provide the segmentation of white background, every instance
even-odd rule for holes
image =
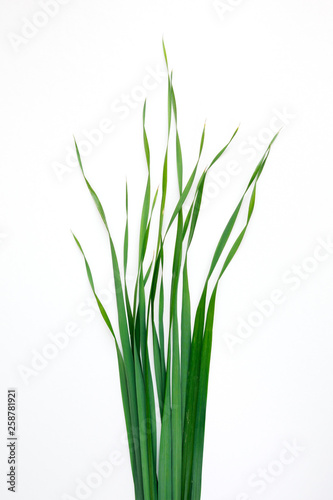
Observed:
[[[207,139],[201,170],[229,138],[240,121],[241,129],[230,150],[215,166],[215,174],[224,179],[232,160],[238,169],[221,187],[208,176],[206,197],[190,259],[193,302],[197,299],[213,248],[268,139],[272,122],[284,128],[273,148],[260,182],[254,216],[241,248],[221,283],[215,325],[208,405],[202,500],[307,500],[332,498],[333,420],[332,384],[333,380],[332,297],[333,255],[321,250],[322,262],[313,257],[319,241],[333,238],[332,156],[333,110],[332,85],[333,4],[328,0],[224,1],[218,10],[212,1],[141,1],[71,0],[62,3],[52,17],[41,15],[40,2],[1,0],[1,36],[0,202],[1,348],[0,439],[1,498],[13,498],[6,488],[6,388],[18,388],[18,500],[60,500],[80,498],[75,492],[79,480],[86,482],[96,463],[114,458],[113,473],[85,497],[93,499],[134,498],[120,394],[114,343],[93,306],[82,259],[70,233],[71,228],[80,238],[93,270],[97,289],[102,291],[114,318],[114,298],[110,290],[111,270],[107,239],[77,166],[66,164],[66,155],[72,148],[73,133],[80,142],[106,118],[113,122],[112,132],[103,134],[83,159],[88,177],[103,202],[119,251],[123,237],[125,177],[129,182],[131,255],[135,255],[137,239],[136,225],[146,177],[141,126],[144,85],[148,82],[147,129],[151,146],[154,187],[159,185],[166,137],[166,77],[146,78],[151,68],[165,71],[160,38],[164,35],[174,79],[186,178],[194,165],[203,124],[207,118]],[[276,288],[281,290],[283,300],[258,327],[247,328],[248,338],[239,339],[239,322],[247,321]],[[66,346],[32,373],[34,358],[51,342],[50,335],[66,331],[75,323],[77,330]],[[248,483],[250,477],[268,466],[280,474],[261,484],[263,492]],[[303,450],[279,471],[285,443],[295,441]],[[175,177],[170,175],[170,197],[177,195]],[[227,332],[242,342],[229,347]],[[246,149],[253,138],[258,142],[253,155]],[[128,95],[131,99],[120,112],[119,105]],[[134,273],[135,257],[130,261],[129,274]],[[301,266],[302,278],[297,279],[295,266]],[[66,167],[59,175],[59,163]]]

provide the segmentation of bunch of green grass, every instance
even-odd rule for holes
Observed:
[[[243,240],[254,209],[257,184],[269,154],[274,137],[254,171],[242,196],[218,241],[192,322],[188,269],[188,254],[196,229],[207,173],[225,151],[237,133],[237,128],[230,139],[196,180],[205,138],[205,127],[203,128],[197,162],[188,180],[184,183],[181,145],[178,131],[176,99],[164,45],[164,53],[168,74],[168,135],[164,159],[155,251],[152,259],[146,264],[147,243],[153,238],[150,233],[151,221],[158,197],[158,191],[151,195],[150,152],[145,123],[146,102],[143,109],[143,139],[148,173],[142,208],[138,252],[138,267],[133,299],[131,301],[127,283],[128,244],[129,239],[128,218],[128,192],[126,183],[126,221],[123,249],[123,269],[121,273],[117,254],[102,204],[85,176],[78,148],[75,142],[78,161],[87,186],[105,226],[110,246],[117,307],[119,341],[112,323],[96,292],[90,267],[78,239],[73,236],[83,256],[90,285],[102,316],[114,339],[117,353],[122,399],[128,438],[131,465],[136,500],[200,500],[207,396],[216,296],[219,282]],[[164,215],[167,192],[170,133],[172,120],[175,124],[176,161],[179,196],[170,219],[165,224]],[[164,288],[164,256],[165,240],[173,223],[176,225],[170,287]],[[243,204],[247,204],[247,217],[244,227],[229,245],[230,249],[224,252]],[[194,196],[186,211],[184,203],[192,192]],[[159,447],[157,441],[157,424],[161,425]],[[164,313],[165,300],[169,301],[169,315]],[[148,348],[148,339],[153,348]],[[157,402],[155,398],[154,384],[156,389]]]

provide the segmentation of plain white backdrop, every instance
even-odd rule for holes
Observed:
[[[242,246],[221,283],[215,325],[207,417],[202,500],[295,500],[332,499],[333,423],[333,353],[332,280],[333,276],[332,115],[333,4],[328,0],[280,0],[170,1],[2,0],[0,7],[1,42],[0,195],[1,354],[0,437],[1,498],[13,498],[7,490],[6,407],[7,388],[18,389],[18,473],[17,500],[134,499],[119,386],[114,343],[96,311],[81,258],[69,230],[73,230],[83,243],[94,273],[96,285],[113,316],[115,312],[107,238],[73,157],[73,133],[81,146],[86,173],[103,202],[119,250],[123,238],[126,177],[129,183],[131,253],[136,252],[138,215],[146,178],[141,126],[143,100],[147,95],[147,129],[151,146],[154,187],[159,185],[166,137],[166,80],[161,40],[164,35],[174,79],[186,178],[194,165],[203,124],[207,119],[206,144],[201,169],[227,141],[240,122],[238,137],[207,179],[207,190],[190,261],[193,301],[197,300],[213,248],[274,129],[284,126],[259,182],[255,212]],[[96,476],[96,466],[108,461],[108,477]],[[170,175],[170,196],[176,195],[175,177]],[[130,260],[129,274],[134,273],[135,259]],[[63,348],[55,347],[62,338]]]

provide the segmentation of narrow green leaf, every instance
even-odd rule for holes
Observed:
[[[117,353],[118,365],[121,389],[122,399],[127,432],[129,445],[130,458],[136,496],[141,500],[143,500],[143,487],[141,473],[141,463],[135,450],[137,449],[137,438],[135,432],[135,428],[131,414],[127,377],[126,370],[123,358],[117,342],[111,322],[107,314],[105,309],[96,293],[93,279],[90,267],[81,245],[75,235],[73,234],[75,241],[83,256],[85,262],[86,270],[89,282],[97,303],[102,316],[115,341]]]
[[[172,476],[172,457],[171,446],[172,440],[171,417],[170,379],[171,347],[169,343],[167,362],[167,371],[168,375],[167,377],[163,412],[161,429],[160,446],[159,463],[158,486],[158,500],[169,500],[173,499]]]
[[[193,455],[192,477],[191,500],[200,500],[201,496],[201,487],[202,469],[204,442],[208,386],[210,364],[212,341],[212,337],[214,317],[216,296],[217,286],[214,289],[209,303],[202,346],[198,393],[197,412],[195,425]]]
[[[114,282],[116,294],[116,300],[118,316],[118,324],[123,352],[123,356],[126,369],[127,381],[132,424],[134,429],[138,428],[138,417],[137,398],[135,380],[134,362],[130,342],[129,330],[127,320],[125,304],[121,279],[117,255],[111,235],[108,226],[103,208],[97,195],[89,183],[85,176],[78,148],[75,141],[76,152],[81,171],[87,186],[106,229],[109,239],[113,271]],[[137,466],[137,471],[141,470],[140,447],[139,444],[135,449],[135,455]]]

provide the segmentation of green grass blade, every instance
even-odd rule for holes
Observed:
[[[177,174],[179,190],[180,194],[182,193],[183,173],[183,164],[181,147],[178,129],[177,114],[177,108],[175,95],[173,87],[171,89],[172,105],[174,113],[176,128],[176,156]]]
[[[154,258],[153,258],[144,276],[144,286],[145,286],[148,280],[151,273],[152,268],[154,260]]]
[[[204,142],[205,132],[205,127],[204,127],[201,138],[200,149],[198,159],[196,164],[189,178],[183,191],[182,192],[173,212],[168,225],[163,240],[165,238],[172,224],[182,208],[186,200],[194,181],[201,155]]]
[[[151,172],[151,155],[146,126],[146,100],[143,107],[142,117],[144,154],[147,166],[147,175],[140,216],[138,244],[138,265],[132,303],[129,296],[127,276],[129,245],[128,190],[126,181],[126,219],[123,243],[123,258],[121,272],[115,247],[101,202],[85,175],[76,140],[75,147],[80,169],[87,187],[108,235],[116,297],[118,328],[116,335],[110,319],[96,292],[92,272],[78,239],[73,235],[76,243],[84,259],[88,280],[103,319],[115,341],[123,406],[127,432],[136,500],[200,500],[208,388],[216,297],[221,278],[235,256],[243,240],[254,212],[257,184],[278,133],[274,136],[256,167],[240,200],[221,234],[214,251],[199,302],[196,307],[193,328],[191,317],[191,301],[188,262],[188,253],[196,231],[208,171],[221,157],[239,131],[237,127],[228,143],[216,154],[197,180],[198,168],[205,141],[205,125],[202,131],[197,161],[188,179],[184,179],[182,148],[178,126],[178,113],[173,81],[173,73],[169,71],[168,59],[164,41],[162,38],[163,51],[168,77],[167,106],[167,137],[163,160],[160,207],[157,216],[156,248],[152,259],[146,255],[150,248],[153,215],[158,193],[152,199]],[[164,220],[167,204],[171,130],[172,119],[175,123],[175,158],[179,195],[169,220]],[[168,268],[169,260],[163,261],[166,237],[177,218],[177,228],[173,249],[172,269]],[[241,210],[247,204],[247,219],[235,240],[232,234]],[[156,411],[162,421],[158,456]],[[192,190],[190,206],[185,208],[185,203]],[[152,352],[150,348],[150,331],[152,335]],[[170,310],[165,312],[165,299]],[[170,271],[171,285],[167,279]]]
[[[174,306],[174,311],[172,325],[172,413],[171,417],[172,427],[172,472],[173,500],[181,500],[181,485],[182,463],[182,431],[181,408],[181,379],[180,366],[179,343],[178,320],[176,306]]]
[[[144,433],[146,429],[146,415],[145,394],[145,390],[142,371],[136,347],[134,347],[135,380],[136,384],[137,398],[138,420],[139,424],[140,434]],[[151,489],[150,480],[149,468],[148,451],[147,441],[145,437],[140,437],[140,445],[142,469],[143,486],[144,496],[144,500],[150,500]]]
[[[147,135],[145,126],[146,106],[146,100],[145,100],[143,108],[143,132],[144,146],[148,171],[150,171],[150,150]]]
[[[165,395],[163,412],[161,429],[160,446],[159,463],[158,486],[158,500],[173,500],[172,487],[172,453],[170,445],[172,441],[171,416],[170,380],[171,347],[169,343],[167,362],[167,374]]]
[[[164,392],[162,384],[162,377],[161,356],[161,352],[157,334],[155,323],[153,321],[152,325],[153,335],[153,352],[154,360],[155,376],[157,392],[159,405],[160,415],[162,418],[163,410],[164,396]]]
[[[181,378],[180,365],[179,342],[178,321],[177,306],[178,286],[181,263],[182,249],[183,240],[182,235],[183,224],[182,223],[182,213],[180,212],[178,218],[178,222],[173,265],[170,302],[170,322],[169,343],[171,340],[171,332],[172,334],[172,428],[172,451],[173,491],[173,500],[181,500],[181,484],[182,462],[182,427],[181,404]]]
[[[166,49],[164,39],[162,39],[162,43],[163,51],[164,56],[167,69],[168,71],[168,61]]]
[[[196,192],[195,197],[193,211],[191,221],[189,237],[188,242],[188,248],[192,241],[196,226],[200,210],[203,192],[206,176],[209,170],[214,164],[221,156],[226,150],[234,138],[238,130],[238,127],[233,134],[229,141],[219,152],[214,158],[207,168],[203,173],[200,178],[198,183]]]
[[[217,286],[215,287],[210,300],[207,313],[204,336],[202,344],[200,371],[198,392],[197,411],[194,436],[192,476],[191,500],[200,500],[201,494],[201,487],[202,469],[205,427],[207,398],[212,341],[212,336],[214,317]]]
[[[143,109],[143,126],[144,146],[147,164],[148,170],[148,174],[145,194],[144,197],[141,216],[140,232],[139,247],[139,266],[143,262],[146,245],[146,235],[149,215],[150,207],[150,192],[151,188],[150,169],[150,152],[145,125],[146,105],[146,100]]]
[[[191,341],[191,309],[189,285],[188,278],[187,259],[186,256],[183,268],[183,278],[182,301],[181,324],[181,395],[182,417],[182,431],[184,426],[187,380],[189,364]]]
[[[130,339],[123,291],[117,256],[113,241],[110,233],[103,208],[97,195],[89,183],[85,176],[78,148],[75,141],[77,156],[81,171],[87,186],[106,229],[108,234],[111,254],[114,282],[116,294],[116,300],[118,316],[118,323],[123,353],[124,362],[126,367],[127,380],[132,424],[134,429],[138,427],[138,416],[137,399],[135,379],[134,362],[130,343]],[[136,460],[137,464],[137,470],[142,472],[140,454],[139,444],[135,449]]]
[[[229,221],[217,246],[218,251],[215,252],[206,283],[207,284],[208,280],[229,237],[243,200],[246,193],[253,183],[253,188],[249,202],[247,220],[245,225],[229,251],[216,281],[210,300],[208,308],[204,336],[202,343],[202,355],[200,363],[200,375],[198,389],[197,411],[195,425],[193,451],[192,478],[192,488],[190,494],[190,500],[200,500],[201,488],[201,479],[204,439],[204,435],[209,374],[214,314],[217,288],[219,281],[235,255],[244,237],[254,210],[256,194],[256,186],[265,164],[272,144],[277,136],[275,136],[269,145],[258,165],[241,199]]]
[[[239,127],[237,127],[231,138],[227,144],[228,145],[224,146],[214,158],[209,165],[207,169],[208,170],[212,167],[225,151],[232,141],[236,135],[239,129]]]
[[[130,407],[127,378],[125,366],[123,358],[117,342],[111,322],[107,314],[105,309],[96,293],[93,279],[90,267],[81,245],[75,235],[73,234],[74,239],[84,258],[88,279],[93,293],[102,316],[115,341],[117,353],[118,365],[122,398],[126,426],[129,445],[130,458],[136,496],[142,500],[143,500],[143,487],[141,475],[141,465],[137,458],[135,451],[135,447],[137,446],[137,437],[135,434],[135,427],[132,421]]]
[[[123,251],[124,276],[125,299],[126,309],[128,320],[129,330],[131,339],[131,343],[133,342],[134,334],[134,323],[133,314],[129,298],[128,290],[127,285],[127,273],[128,251],[128,187],[126,181],[126,220],[124,236]]]
[[[166,376],[166,365],[165,354],[164,341],[165,343],[164,336],[164,288],[163,275],[162,273],[161,278],[159,294],[159,320],[158,325],[160,350],[161,354],[161,365],[162,387],[162,393],[163,395],[165,390]]]
[[[192,469],[195,425],[196,417],[198,394],[198,389],[200,366],[202,341],[205,317],[205,309],[207,290],[207,286],[205,286],[198,305],[195,318],[192,341],[191,346],[189,368],[187,382],[187,391],[186,398],[185,417],[183,439],[183,456],[182,479],[182,500],[189,500],[191,492]]]

